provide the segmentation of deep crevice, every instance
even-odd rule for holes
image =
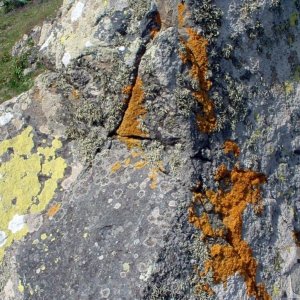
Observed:
[[[155,35],[153,32],[159,32],[161,28],[161,21],[159,12],[156,10],[148,13],[145,17],[144,26],[145,30],[142,30],[141,37],[147,39],[143,42],[138,51],[136,57],[133,70],[129,76],[133,78],[130,86],[130,90],[128,92],[128,101],[126,101],[126,105],[124,109],[122,117],[119,123],[113,131],[109,133],[108,137],[118,136],[117,133],[123,121],[125,115],[129,106],[133,94],[133,90],[136,85],[139,73],[139,69],[142,59],[145,54],[147,49],[147,45],[154,39]],[[131,138],[139,140],[151,140],[151,138],[142,137],[133,135],[134,136],[126,136],[126,138]]]

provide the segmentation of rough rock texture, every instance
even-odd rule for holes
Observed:
[[[242,1],[226,0],[163,0],[122,0],[74,1],[66,0],[56,19],[35,30],[35,46],[49,70],[37,78],[33,89],[0,105],[0,299],[282,299],[300,299],[300,205],[299,201],[300,169],[300,72],[299,1],[261,0]],[[22,53],[22,42],[14,50]]]

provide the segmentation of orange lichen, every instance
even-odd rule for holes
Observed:
[[[133,138],[124,137],[118,136],[118,139],[122,142],[126,144],[128,149],[130,150],[134,148],[141,148],[141,141],[137,139]]]
[[[120,169],[122,168],[122,166],[121,162],[118,161],[114,163],[111,167],[111,173],[115,173],[116,172]]]
[[[131,85],[129,85],[127,86],[122,89],[122,93],[125,95],[130,95],[132,93],[132,89],[133,89]]]
[[[124,160],[124,166],[127,167],[130,165],[131,159],[130,157]]]
[[[179,28],[182,28],[184,26],[185,20],[184,15],[186,11],[185,4],[180,2],[178,5],[178,24]]]
[[[160,31],[162,24],[161,18],[159,13],[158,12],[155,14],[153,25],[150,31],[150,35],[152,39],[156,36],[159,31]]]
[[[57,213],[60,209],[61,208],[61,204],[57,203],[58,204],[55,204],[49,208],[47,212],[47,216],[50,218],[53,218]]]
[[[207,236],[215,236],[215,233],[209,221],[209,217],[207,213],[204,213],[199,217],[196,215],[194,207],[191,207],[189,210],[189,222],[193,224],[197,229],[201,229],[204,235]]]
[[[146,111],[143,105],[144,99],[144,93],[142,80],[138,77],[134,86],[132,90],[131,98],[129,99],[129,103],[123,119],[121,124],[116,133],[121,137],[146,137],[149,135],[140,129],[140,119],[145,117]]]
[[[141,169],[142,169],[148,164],[146,160],[141,160],[139,161],[134,164],[134,168],[138,170]]]
[[[181,37],[181,42],[184,47],[184,52],[180,53],[180,57],[183,63],[190,66],[190,76],[199,83],[199,90],[194,92],[193,95],[197,101],[202,105],[202,113],[198,113],[196,116],[198,126],[200,130],[205,133],[210,133],[216,129],[217,123],[214,104],[209,98],[208,93],[212,85],[211,81],[207,79],[208,67],[209,64],[207,52],[208,41],[193,29],[189,27],[185,29],[187,37],[189,38]],[[181,3],[178,6],[178,19],[179,27],[183,27],[184,21],[185,5]]]
[[[294,232],[293,230],[293,235],[295,243],[297,247],[300,247],[300,232],[295,230]]]
[[[234,141],[228,140],[229,141],[225,141],[223,148],[224,149],[224,153],[226,154],[233,153],[235,157],[238,157],[240,154],[240,149],[236,143]]]
[[[158,174],[159,168],[156,167],[151,169],[148,176],[151,182],[150,187],[151,189],[155,189],[157,188],[158,180]]]
[[[73,88],[71,92],[70,99],[73,100],[79,100],[80,98],[80,94],[79,90],[78,90],[74,88]]]
[[[211,202],[214,207],[214,212],[221,216],[223,224],[227,233],[224,237],[228,244],[214,244],[210,249],[210,254],[211,258],[205,263],[205,274],[210,270],[213,272],[214,279],[216,283],[226,283],[230,276],[234,276],[237,272],[244,278],[249,296],[253,296],[257,299],[271,299],[263,285],[256,283],[257,263],[247,242],[242,239],[242,221],[244,209],[250,204],[261,207],[261,196],[260,185],[266,182],[266,177],[262,174],[249,170],[241,170],[236,167],[230,171],[223,164],[218,170],[215,179],[222,182],[222,187],[216,191],[209,190],[195,194],[193,204],[189,211],[190,215],[189,218],[190,222],[194,224],[196,228],[200,228],[203,232],[204,236],[215,237],[220,237],[220,231],[213,230],[206,212],[200,217],[196,215],[194,206],[205,199]]]
[[[141,151],[132,151],[131,154],[132,157],[134,158],[142,156],[143,152]]]
[[[214,292],[208,284],[197,284],[195,288],[196,293],[204,292],[208,294],[210,296],[211,296],[215,293]]]

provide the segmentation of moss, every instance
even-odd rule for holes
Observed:
[[[0,220],[0,230],[5,233],[7,237],[5,243],[0,249],[0,261],[2,260],[6,249],[16,240],[23,238],[28,233],[28,228],[25,224],[17,228],[15,232],[9,229],[10,222],[17,216],[22,216],[32,213],[39,213],[45,210],[46,207],[53,197],[58,186],[58,181],[63,178],[66,167],[66,163],[63,158],[57,157],[56,152],[62,147],[62,143],[57,139],[53,139],[51,147],[38,147],[36,151],[31,127],[28,127],[14,138],[0,142],[0,156],[10,149],[14,150],[12,155],[11,153],[9,160],[0,165],[0,174],[3,178],[0,182],[0,194],[1,198],[0,207],[1,216]],[[39,181],[39,176],[43,176],[47,179],[43,182]]]
[[[256,283],[257,264],[250,247],[242,238],[242,225],[243,213],[249,203],[254,205],[257,212],[262,211],[260,185],[266,182],[265,175],[249,170],[243,170],[236,167],[232,170],[228,170],[223,164],[216,173],[215,180],[222,185],[217,191],[208,190],[201,192],[196,192],[194,195],[193,203],[189,210],[189,220],[197,228],[202,230],[204,236],[218,238],[222,235],[227,244],[222,244],[217,242],[210,247],[210,258],[206,261],[205,266],[204,274],[211,270],[213,273],[215,283],[226,283],[229,277],[239,273],[244,279],[247,287],[248,295],[260,299],[271,299],[262,283]],[[223,231],[213,230],[208,217],[205,213],[199,217],[196,212],[196,205],[201,205],[204,199],[209,200],[213,205],[215,213],[219,214],[226,229],[226,236]]]
[[[40,74],[43,70],[43,66],[39,66],[37,70],[28,76],[22,76],[16,77],[17,63],[20,67],[20,61],[24,62],[24,58],[17,58],[10,55],[11,50],[15,43],[21,39],[24,34],[28,34],[33,27],[42,23],[47,17],[54,17],[58,9],[62,4],[63,0],[45,0],[38,4],[34,1],[23,8],[6,14],[0,9],[0,57],[0,102],[11,98],[30,88],[33,82],[33,78]]]

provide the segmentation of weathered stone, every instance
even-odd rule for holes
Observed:
[[[50,69],[36,78],[33,89],[0,105],[0,206],[0,287],[0,299],[279,299],[300,297],[299,265],[300,209],[298,198],[300,162],[299,151],[299,91],[299,5],[297,1],[226,1],[124,0],[86,1],[65,1],[54,22],[46,22],[15,46],[14,55],[25,52],[30,36],[38,49],[39,57]]]

